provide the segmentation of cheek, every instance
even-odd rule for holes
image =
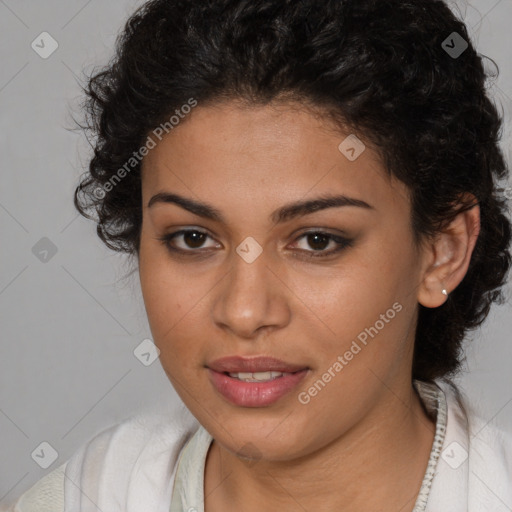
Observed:
[[[147,316],[152,335],[153,341],[160,351],[160,363],[175,385],[179,384],[187,367],[187,361],[191,362],[196,360],[193,353],[193,344],[188,342],[185,338],[193,336],[190,320],[177,292],[175,286],[166,286],[166,282],[159,280],[157,276],[152,276],[145,284],[143,293]]]
[[[305,301],[313,314],[309,320],[305,318],[301,330],[314,343],[317,361],[322,361],[318,369],[323,372],[334,364],[338,356],[346,356],[347,364],[342,373],[347,377],[358,380],[362,368],[366,378],[371,368],[379,375],[399,363],[405,347],[414,313],[414,297],[410,291],[413,287],[414,275],[408,255],[393,248],[381,246],[380,251],[358,255],[357,260],[344,271],[333,273],[332,278],[322,281],[320,287],[310,280],[306,281],[298,295],[309,298]]]
[[[159,345],[170,343],[182,320],[186,313],[184,307],[183,298],[180,293],[181,286],[171,283],[169,279],[160,279],[159,274],[153,267],[147,280],[141,279],[143,296],[147,315],[155,343]]]
[[[154,343],[160,351],[160,360],[165,370],[175,375],[181,374],[186,370],[187,362],[194,363],[197,359],[197,355],[193,356],[197,346],[189,340],[199,340],[202,328],[201,318],[205,318],[201,299],[208,290],[202,288],[204,280],[198,279],[191,279],[176,265],[172,265],[164,252],[157,248],[144,245],[141,241],[141,249],[139,261],[139,271],[141,286],[146,312]]]
[[[148,244],[142,236],[139,263],[139,273],[142,293],[149,323],[157,346],[161,343],[166,334],[182,315],[182,303],[179,292],[181,286],[173,281],[173,276],[161,255],[161,251],[152,245]]]

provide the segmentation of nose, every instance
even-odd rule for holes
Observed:
[[[213,320],[218,327],[229,331],[237,338],[253,340],[264,331],[270,331],[285,327],[290,321],[291,314],[289,301],[291,292],[285,283],[284,277],[275,266],[271,267],[264,251],[256,260],[250,263],[246,261],[235,252],[229,262],[230,268],[227,274],[215,289],[212,311]]]

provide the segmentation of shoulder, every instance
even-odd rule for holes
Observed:
[[[465,393],[450,383],[443,382],[440,386],[445,393],[448,406],[448,431],[453,432],[453,438],[447,440],[443,449],[449,453],[444,453],[444,462],[450,462],[447,457],[455,455],[460,459],[455,467],[448,468],[454,473],[464,470],[467,489],[468,506],[470,511],[477,510],[491,510],[495,511],[508,510],[504,505],[512,506],[512,433],[499,427],[493,422],[493,418],[484,418],[481,412],[483,408],[478,401],[470,400]],[[451,440],[457,442],[458,446],[450,444]]]
[[[91,501],[98,505],[102,504],[105,510],[117,510],[123,507],[129,495],[134,493],[155,503],[167,493],[169,484],[173,481],[177,459],[182,448],[200,425],[185,407],[182,405],[172,411],[157,408],[147,409],[101,431],[80,447],[69,460],[40,480],[20,497],[8,512],[62,512],[69,510],[76,512],[90,507]]]
[[[66,464],[65,463],[52,471],[37,482],[23,494],[18,499],[10,508],[4,508],[0,507],[0,512],[64,512],[64,476]]]
[[[468,413],[469,421],[469,437],[470,441],[469,460],[469,486],[470,496],[480,504],[485,505],[485,510],[502,511],[509,511],[512,504],[512,433],[497,426],[489,419],[484,418],[478,413],[470,409]]]
[[[482,414],[483,406],[478,400],[470,400],[464,392],[455,386],[449,383],[442,383],[441,385],[446,397],[453,416],[452,421],[456,420],[459,423],[463,424],[469,438],[469,446],[475,456],[479,454],[488,456],[493,454],[493,459],[509,471],[512,469],[512,432],[503,429],[494,423],[494,418],[485,418]]]

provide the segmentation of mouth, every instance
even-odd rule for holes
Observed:
[[[290,363],[268,356],[247,357],[237,356],[229,356],[214,361],[206,365],[210,382],[217,393],[231,404],[241,407],[267,407],[283,398],[303,380],[310,370],[309,366]]]
[[[265,372],[221,372],[225,375],[228,375],[229,377],[237,379],[244,382],[267,382],[287,376],[295,374],[302,370],[294,372],[264,371]]]
[[[256,372],[218,372],[208,367],[209,379],[214,389],[220,396],[231,404],[240,407],[251,407],[249,408],[267,407],[277,402],[282,399],[292,391],[303,380],[310,370],[306,368],[292,372],[280,372],[276,371]]]

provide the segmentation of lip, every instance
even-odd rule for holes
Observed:
[[[235,405],[243,407],[265,407],[274,403],[286,395],[301,382],[309,371],[307,368],[266,382],[245,382],[238,379],[211,369],[208,369],[210,381],[214,387],[226,400]]]
[[[233,356],[219,359],[207,365],[210,382],[213,386],[226,400],[235,405],[243,407],[266,407],[276,402],[286,395],[302,381],[310,369],[304,366],[292,364],[270,357],[245,358],[238,356]],[[273,371],[286,373],[288,374],[266,382],[245,382],[230,376],[226,372],[232,373],[245,372],[264,372]]]
[[[293,373],[307,368],[307,366],[287,363],[281,360],[271,357],[265,356],[261,356],[250,358],[246,358],[239,356],[230,356],[218,359],[206,365],[210,369],[220,373],[227,372],[235,373],[236,372],[255,372],[276,371],[286,373]]]

